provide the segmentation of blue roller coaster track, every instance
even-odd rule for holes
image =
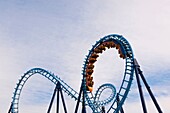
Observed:
[[[43,76],[49,80],[56,85],[60,82],[61,90],[63,91],[77,102],[75,113],[77,113],[79,102],[84,106],[82,112],[85,113],[85,106],[89,106],[91,109],[93,113],[99,113],[103,112],[112,113],[118,113],[122,111],[122,107],[127,97],[131,87],[133,78],[134,78],[134,71],[136,71],[136,75],[142,75],[141,70],[140,72],[139,65],[135,62],[137,62],[134,58],[133,52],[131,47],[129,43],[123,36],[115,34],[111,34],[113,35],[109,35],[102,38],[93,45],[85,59],[83,66],[82,77],[82,81],[80,91],[79,93],[77,92],[57,76],[44,69],[40,68],[35,68],[31,69],[24,74],[19,80],[15,87],[10,108],[9,113],[19,113],[19,101],[21,93],[22,90],[27,80],[32,76],[36,74],[39,74]],[[114,85],[108,83],[104,84],[99,87],[94,95],[93,94],[93,85],[94,83],[92,73],[93,75],[94,64],[101,53],[107,49],[111,49],[109,48],[115,48],[117,49],[120,56],[125,62],[125,69],[123,77],[120,88],[117,91]],[[100,100],[100,97],[102,93],[105,89],[110,89],[111,93],[109,97],[105,98],[104,100]],[[105,111],[103,111],[103,106],[107,105],[107,104],[111,103],[109,108]],[[158,110],[159,109],[160,113],[162,113],[158,105],[157,106]],[[154,96],[153,96],[151,91],[150,90],[153,99],[154,101]],[[148,86],[147,82],[146,82],[145,86]],[[142,98],[143,97],[142,93],[140,93]],[[83,96],[81,96],[81,93],[83,93]],[[154,102],[158,103],[156,101],[156,100]],[[140,82],[139,85],[140,87]]]
[[[99,55],[97,54],[103,53],[101,52],[107,49],[105,48],[114,48],[118,49],[119,53],[120,53],[120,57],[121,57],[126,60],[124,61],[126,62],[124,76],[122,81],[121,86],[117,94],[121,97],[120,98],[119,106],[117,106],[117,102],[116,97],[113,102],[113,103],[108,111],[109,112],[115,112],[115,113],[119,111],[125,100],[127,96],[131,86],[133,78],[134,68],[134,64],[133,62],[134,58],[132,49],[130,45],[126,39],[123,36],[114,34],[113,35],[109,35],[102,38],[98,41],[97,41],[95,45],[93,45],[91,50],[89,50],[89,53],[86,58],[85,61],[83,69],[83,79],[86,79],[88,67],[89,62],[92,61],[93,64],[93,60],[95,61],[96,59],[92,59],[92,55],[95,56],[94,54]],[[87,88],[83,88],[85,93],[85,97],[87,101],[89,106],[90,106],[94,113],[95,112],[100,112],[100,107],[97,107],[96,104],[94,104],[91,92],[87,90],[85,89]],[[86,87],[86,80],[83,80],[83,86]]]

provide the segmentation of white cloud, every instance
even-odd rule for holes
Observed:
[[[142,105],[141,105],[140,101],[137,101],[129,103],[128,100],[127,100],[124,105],[124,110],[128,113],[134,113],[138,112],[139,113],[143,113]],[[158,103],[161,108],[161,109],[163,112],[168,113],[170,109],[169,108],[169,104],[168,104],[170,100],[170,97],[168,96],[163,97],[157,98]],[[145,101],[145,102],[147,106],[147,111],[151,113],[158,112],[152,100],[148,99]]]
[[[41,67],[51,71],[60,76],[65,82],[69,84],[78,91],[82,76],[81,73],[84,59],[92,45],[100,38],[111,33],[117,33],[125,36],[132,46],[136,57],[137,58],[146,77],[153,88],[161,103],[165,112],[169,111],[167,101],[169,97],[164,98],[158,95],[164,93],[168,94],[166,85],[168,84],[165,80],[170,78],[161,74],[169,74],[161,71],[162,70],[169,70],[170,57],[169,50],[169,21],[170,17],[169,12],[169,1],[123,1],[113,1],[109,0],[105,1],[101,0],[80,2],[80,1],[73,2],[67,1],[52,2],[40,1],[33,1],[1,2],[0,13],[1,11],[0,26],[1,31],[0,34],[0,42],[1,46],[0,49],[1,53],[0,58],[0,72],[1,76],[0,78],[1,82],[0,91],[1,95],[0,100],[2,100],[0,103],[0,112],[6,112],[9,107],[13,89],[19,77],[30,68],[35,67]],[[121,65],[116,65],[117,60],[115,56],[110,56],[111,52],[107,51],[102,55],[96,64],[96,69],[94,74],[96,74],[96,87],[105,81],[103,81],[104,76],[99,74],[104,72],[107,76],[106,81],[119,77],[114,73],[121,74],[123,70],[123,63],[118,61]],[[133,103],[129,103],[128,107],[133,109]],[[162,91],[160,91],[160,86],[164,87]],[[154,81],[156,81],[161,84],[154,84]],[[117,66],[122,69],[116,69]],[[130,108],[128,112],[132,112]],[[155,77],[155,80],[150,78]],[[31,105],[29,108],[33,109]],[[116,82],[112,83],[115,85]],[[113,78],[113,74],[115,78]],[[39,107],[35,109],[39,109]]]

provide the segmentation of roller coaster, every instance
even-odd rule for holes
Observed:
[[[46,78],[50,81],[56,86],[53,94],[52,97],[47,113],[51,113],[51,108],[55,97],[57,92],[57,105],[56,112],[59,113],[59,94],[61,95],[62,103],[63,101],[64,112],[66,113],[68,112],[65,103],[63,92],[70,96],[70,97],[76,101],[75,113],[77,113],[80,108],[82,113],[87,113],[86,108],[88,105],[91,109],[91,112],[96,113],[124,113],[123,105],[127,97],[131,87],[133,79],[135,78],[134,75],[135,74],[142,106],[143,110],[144,113],[147,113],[144,96],[143,97],[143,92],[142,88],[141,81],[142,80],[156,108],[159,113],[163,113],[159,105],[148,84],[143,74],[137,61],[134,57],[134,55],[130,44],[129,43],[123,36],[115,34],[111,34],[102,38],[93,45],[85,59],[83,66],[82,75],[82,79],[81,86],[79,92],[76,91],[67,84],[56,75],[44,69],[40,68],[35,68],[31,69],[24,74],[19,80],[15,87],[13,95],[11,104],[8,113],[19,113],[19,102],[21,94],[22,91],[25,84],[30,77],[36,74],[39,74]],[[102,84],[97,90],[95,94],[93,90],[94,81],[93,79],[94,65],[97,60],[98,57],[105,51],[110,48],[114,48],[118,51],[119,57],[125,61],[125,68],[123,78],[120,84],[119,89],[113,85],[109,83]],[[100,99],[101,94],[107,89],[111,90],[111,91],[110,95],[106,98],[102,100],[100,100]],[[109,104],[111,106],[107,109],[105,109],[105,106]],[[79,107],[79,104],[82,104],[82,107]]]

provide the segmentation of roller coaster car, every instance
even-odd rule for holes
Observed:
[[[118,50],[118,53],[121,55],[118,57],[125,59],[125,56],[122,52],[120,47]]]
[[[118,52],[120,54],[122,54],[121,49],[119,47]]]
[[[109,49],[111,46],[110,47],[110,42],[104,42],[103,45]]]
[[[122,54],[121,53],[119,57],[125,59],[125,56]]]
[[[89,63],[95,63],[97,61],[96,58],[94,58],[90,57],[89,59]]]
[[[92,53],[91,56],[91,58],[95,58],[99,57],[99,55],[95,53]]]
[[[93,77],[91,76],[87,76],[86,78],[86,82],[87,90],[91,92],[93,91],[93,84],[94,86]]]
[[[87,81],[92,81],[93,79],[93,77],[91,76],[87,77],[86,78]]]
[[[109,43],[111,48],[117,47],[115,46],[118,44],[113,43],[115,42],[111,42]]]
[[[93,87],[91,87],[87,86],[87,90],[91,92],[93,91]]]
[[[86,81],[88,77],[92,77],[90,76],[92,75],[86,74]]]
[[[91,81],[88,86],[92,87],[93,88],[94,83],[95,82]]]
[[[87,64],[87,69],[93,69],[94,67],[94,65],[93,64],[89,64],[88,66]]]
[[[115,46],[116,44],[112,41],[108,41],[110,42],[103,42],[103,45],[109,49],[110,48],[116,47]]]
[[[95,48],[94,51],[96,53],[102,53],[102,50],[101,50],[97,48]]]
[[[118,44],[116,44],[116,49],[120,49],[120,45]]]
[[[92,69],[86,69],[86,76],[87,74],[90,75],[94,72],[93,71]]]
[[[105,46],[102,44],[97,47],[97,48],[101,50],[106,50]]]

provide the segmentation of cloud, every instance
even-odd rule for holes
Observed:
[[[124,105],[124,110],[128,113],[134,113],[138,112],[139,113],[143,113],[142,106],[140,102],[141,101],[130,102],[132,103],[126,102],[128,101],[127,99]],[[168,106],[169,106],[168,103],[170,99],[170,98],[169,96],[165,96],[163,97],[157,98],[158,103],[160,106],[162,111],[166,113],[167,112],[170,110]],[[155,106],[156,105],[154,105],[152,100],[147,99],[145,102],[147,106],[147,111],[152,113],[157,112],[158,112]]]
[[[13,2],[5,1],[1,1],[0,10],[1,14],[0,23],[0,42],[1,46],[0,51],[1,51],[0,60],[1,63],[0,68],[1,79],[0,96],[1,104],[0,112],[6,112],[10,103],[13,90],[18,79],[26,71],[33,67],[41,67],[55,73],[63,79],[67,83],[76,90],[78,91],[80,86],[82,76],[81,73],[84,58],[88,53],[88,51],[94,43],[102,37],[111,33],[117,33],[125,36],[132,46],[135,55],[148,82],[163,106],[163,109],[168,111],[168,104],[169,94],[167,90],[169,85],[168,81],[169,79],[168,75],[169,65],[169,57],[170,55],[168,51],[169,45],[169,11],[169,1],[130,1],[110,1],[112,0],[104,1],[100,0],[92,1],[83,1],[85,2],[77,1],[73,2],[68,0],[64,1],[39,1],[17,1]],[[120,84],[122,75],[124,68],[124,62],[117,58],[117,53],[113,50],[108,50],[100,56],[95,65],[94,80],[95,78],[95,89],[97,87],[106,81],[118,85]],[[19,109],[25,109],[30,113],[29,109],[35,109],[36,113],[40,109],[45,109],[43,103],[46,103],[49,97],[49,93],[53,88],[53,86],[45,87],[43,91],[40,92],[41,84],[49,84],[42,79],[38,80],[32,77],[24,87],[27,90],[23,90],[23,99],[20,104],[23,105],[23,101],[28,101],[25,103],[31,103],[34,99],[36,104],[44,96],[46,99],[41,101],[40,105],[25,107]],[[133,113],[133,106],[139,102],[133,101],[128,101],[129,111]],[[129,94],[136,95],[137,92],[134,81],[131,93]],[[34,94],[28,94],[33,90]],[[129,95],[130,100],[134,97]],[[28,95],[28,100],[26,99],[25,95]],[[35,88],[33,85],[35,82]]]

